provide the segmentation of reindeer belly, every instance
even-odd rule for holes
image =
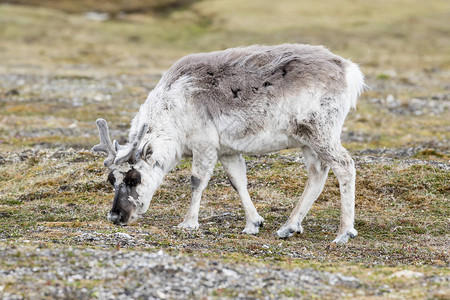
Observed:
[[[290,148],[299,147],[300,143],[293,139],[290,134],[291,133],[289,120],[291,117],[291,111],[287,108],[291,105],[284,104],[280,101],[277,106],[272,104],[270,112],[262,112],[257,109],[252,107],[249,111],[234,111],[234,115],[222,116],[214,121],[218,132],[220,147],[225,150],[249,154],[261,154]]]
[[[220,148],[219,152],[228,153],[260,154],[277,151],[279,150],[299,147],[300,143],[293,139],[285,132],[280,132],[260,131],[260,132],[247,135],[242,137],[224,134],[220,135]]]

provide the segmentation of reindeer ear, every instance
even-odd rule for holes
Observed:
[[[141,158],[145,160],[149,160],[151,156],[153,153],[151,146],[149,141],[147,141],[144,145],[141,151]]]
[[[114,160],[114,164],[118,165],[130,160],[130,162],[135,163],[135,159],[139,157],[139,153],[135,150],[137,150],[143,138],[147,132],[149,127],[148,123],[144,123],[141,127],[136,135],[132,138],[131,142],[127,143],[127,144],[122,146],[115,142],[115,146],[117,150],[116,158]]]

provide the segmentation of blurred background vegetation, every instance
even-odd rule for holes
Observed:
[[[131,69],[166,68],[180,56],[192,52],[217,50],[235,46],[254,44],[305,43],[325,45],[338,54],[348,57],[361,64],[366,73],[394,70],[399,73],[450,67],[450,41],[449,36],[450,2],[445,0],[422,1],[418,0],[389,0],[373,1],[363,0],[325,1],[267,0],[215,0],[167,0],[137,1],[108,0],[104,1],[84,0],[77,1],[71,0],[0,0],[12,5],[2,5],[0,11],[0,27],[2,64],[8,66],[19,64],[57,65],[66,64],[86,64],[98,67],[112,67],[127,72]],[[105,13],[99,16],[104,22],[95,21],[95,16],[89,12]]]

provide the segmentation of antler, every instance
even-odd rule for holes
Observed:
[[[92,149],[92,151],[97,152],[103,152],[109,156],[104,160],[104,164],[107,168],[108,167],[113,163],[116,155],[116,152],[110,139],[108,126],[106,120],[100,118],[96,120],[96,124],[99,131],[100,144],[95,145]]]
[[[148,123],[144,123],[138,132],[138,133],[134,138],[131,143],[128,144],[118,151],[118,152],[114,160],[115,165],[116,164],[120,164],[124,162],[129,160],[136,151],[138,148],[143,138],[147,132],[149,127]]]
[[[108,156],[104,161],[104,166],[109,167],[113,164],[118,165],[129,160],[136,151],[147,131],[149,126],[148,123],[143,124],[138,133],[133,139],[132,142],[124,146],[119,145],[115,140],[113,145],[110,138],[108,126],[106,120],[100,118],[95,121],[99,131],[100,144],[94,146],[92,149],[95,152],[105,152]]]

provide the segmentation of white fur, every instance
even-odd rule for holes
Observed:
[[[153,166],[144,161],[140,161],[134,168],[141,173],[141,183],[136,187],[136,191],[139,196],[139,199],[134,200],[140,203],[137,207],[136,214],[141,215],[145,213],[148,209],[152,198],[154,193],[161,183],[163,178],[163,171],[157,168],[153,170]]]
[[[355,107],[357,99],[364,87],[363,76],[357,65],[344,59],[346,88],[337,94],[331,94],[321,83],[293,93],[278,93],[280,98],[274,99],[265,117],[253,125],[254,132],[246,133],[248,125],[246,121],[252,112],[238,111],[232,114],[222,114],[213,118],[196,103],[195,94],[200,88],[192,83],[192,78],[188,75],[183,75],[169,85],[170,76],[166,74],[150,94],[131,124],[130,139],[136,135],[139,129],[147,123],[150,129],[143,139],[140,148],[148,144],[154,153],[138,163],[133,167],[141,173],[142,181],[137,190],[139,197],[137,214],[143,214],[148,209],[152,196],[166,174],[185,156],[193,156],[192,171],[192,196],[186,217],[179,227],[189,229],[198,229],[198,216],[201,196],[210,178],[217,160],[221,161],[229,177],[241,198],[246,217],[244,233],[257,234],[264,219],[257,213],[248,193],[245,164],[241,154],[255,154],[271,152],[287,148],[302,147],[309,175],[304,192],[288,220],[276,233],[283,239],[303,230],[301,223],[310,208],[321,192],[331,166],[340,182],[341,198],[341,225],[335,242],[344,243],[351,237],[356,236],[357,232],[353,227],[354,219],[354,194],[355,170],[353,161],[340,142],[340,133],[346,116],[351,107]],[[324,109],[321,100],[327,97],[331,99]]]
[[[346,81],[348,86],[347,89],[347,100],[352,108],[356,108],[356,103],[359,96],[367,86],[364,82],[364,76],[359,68],[355,63],[349,61],[346,70]]]

